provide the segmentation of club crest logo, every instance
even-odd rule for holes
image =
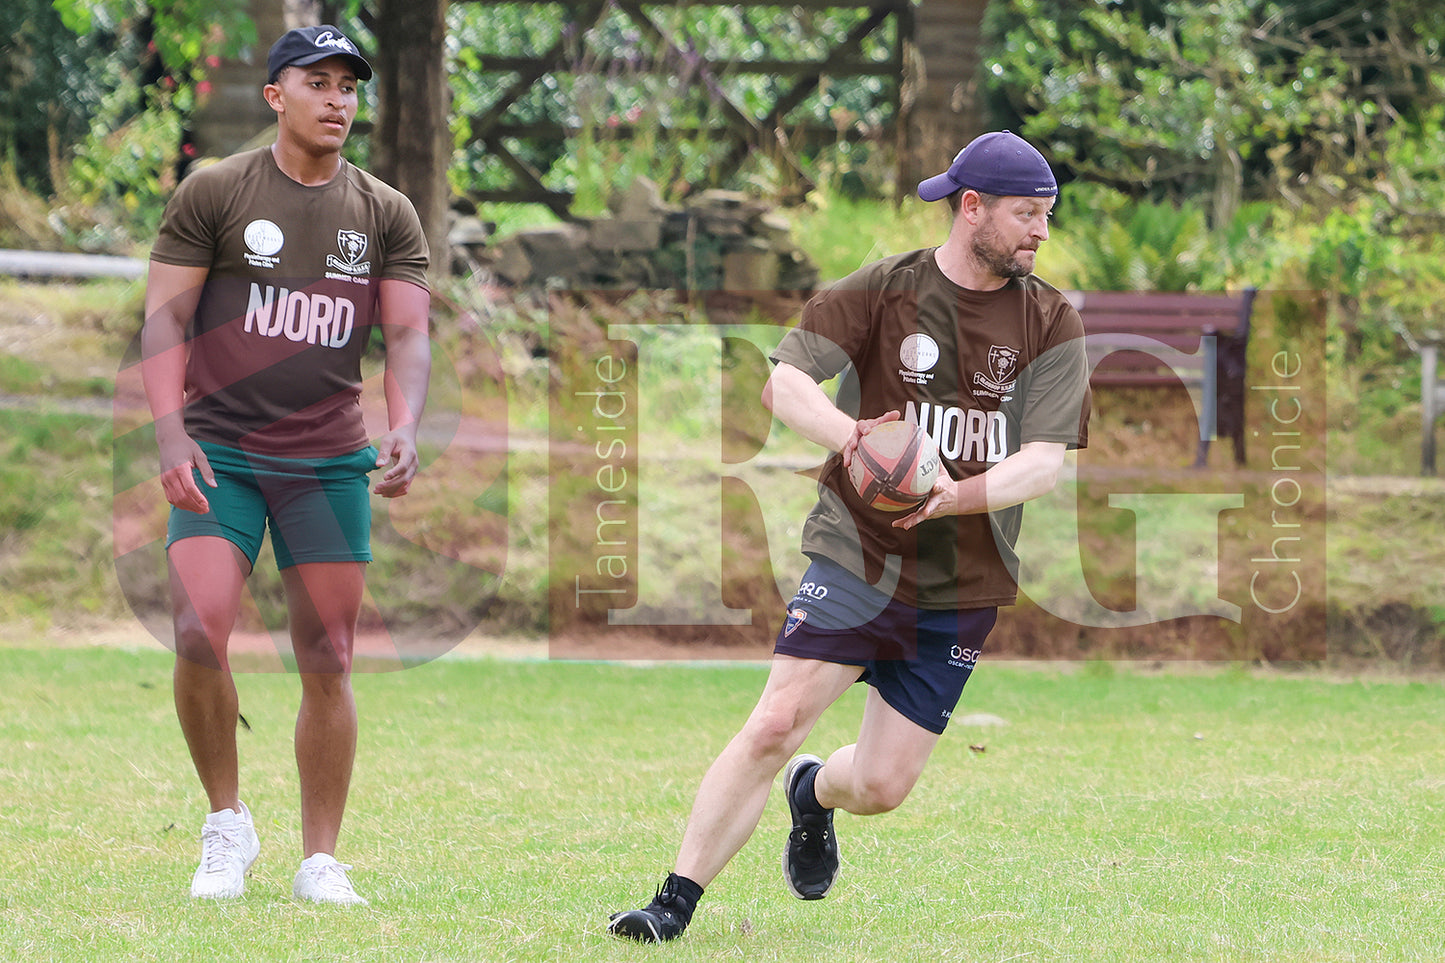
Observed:
[[[1014,388],[1016,381],[1016,369],[1020,353],[1018,349],[1010,346],[992,345],[989,350],[987,359],[988,371],[975,373],[974,382],[976,386],[1001,394],[1011,392]]]
[[[370,270],[370,262],[361,260],[370,245],[366,234],[349,230],[339,230],[337,234],[337,242],[341,257],[334,254],[328,255],[326,261],[328,268],[353,276],[369,274]]]
[[[807,619],[807,611],[800,608],[793,608],[788,610],[786,620],[783,629],[784,637],[789,636]]]

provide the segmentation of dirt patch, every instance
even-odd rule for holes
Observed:
[[[170,637],[162,638],[138,621],[105,625],[58,627],[41,630],[23,626],[10,626],[0,630],[0,639],[7,645],[25,648],[67,649],[110,647],[130,650],[165,652],[173,651]],[[517,636],[498,636],[479,630],[450,648],[428,650],[414,642],[403,644],[411,661],[417,662],[446,655],[455,657],[518,660],[544,659],[550,657],[547,640]],[[234,664],[248,671],[286,671],[282,656],[290,652],[289,641],[283,632],[274,633],[250,630],[238,630],[232,633],[229,650]],[[355,648],[359,671],[385,671],[400,667],[397,640],[386,632],[369,632],[359,635]]]

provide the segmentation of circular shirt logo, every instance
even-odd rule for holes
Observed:
[[[927,334],[915,333],[904,338],[900,348],[900,359],[902,364],[912,371],[921,372],[931,369],[939,361],[940,352],[937,342]]]
[[[267,219],[257,219],[248,224],[244,231],[244,240],[248,248],[255,254],[268,257],[277,254],[284,244],[284,236],[278,225]]]

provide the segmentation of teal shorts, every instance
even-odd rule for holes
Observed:
[[[255,454],[207,442],[199,443],[214,472],[218,487],[209,488],[196,472],[196,481],[211,506],[207,513],[199,514],[172,507],[167,530],[167,549],[178,540],[199,536],[219,536],[240,547],[254,567],[268,525],[278,569],[314,562],[371,561],[370,536],[371,519],[368,472],[375,470],[378,452],[372,445],[349,454],[328,458],[285,458]]]

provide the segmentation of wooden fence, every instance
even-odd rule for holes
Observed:
[[[772,57],[713,59],[668,28],[657,10],[677,4],[646,3],[641,0],[459,0],[465,3],[550,8],[563,24],[551,49],[531,55],[503,49],[477,52],[483,72],[502,76],[501,93],[486,111],[469,118],[471,138],[507,169],[511,183],[468,192],[474,201],[540,202],[566,219],[574,196],[546,184],[548,171],[536,158],[558,155],[567,141],[583,132],[576,116],[529,117],[519,106],[533,85],[580,73],[605,73],[619,62],[618,50],[591,49],[589,34],[602,18],[621,15],[642,40],[641,50],[627,52],[626,69],[637,73],[672,74],[705,95],[711,108],[706,118],[667,130],[669,136],[716,138],[725,148],[710,174],[715,178],[729,177],[754,151],[767,154],[800,194],[814,186],[798,156],[798,148],[824,140],[860,136],[857,130],[814,119],[789,118],[791,114],[817,92],[824,78],[883,77],[882,98],[891,131],[899,115],[905,67],[905,44],[913,31],[913,2],[901,0],[688,0],[693,7],[774,8],[778,17],[830,11],[860,11],[860,15],[844,35],[827,39],[823,55],[804,60]],[[747,105],[727,91],[727,80],[744,74],[771,78],[769,103]],[[621,118],[607,129],[607,137],[626,140],[639,134],[636,124]],[[887,50],[886,58],[863,55],[867,39]],[[703,185],[688,183],[685,194]]]

